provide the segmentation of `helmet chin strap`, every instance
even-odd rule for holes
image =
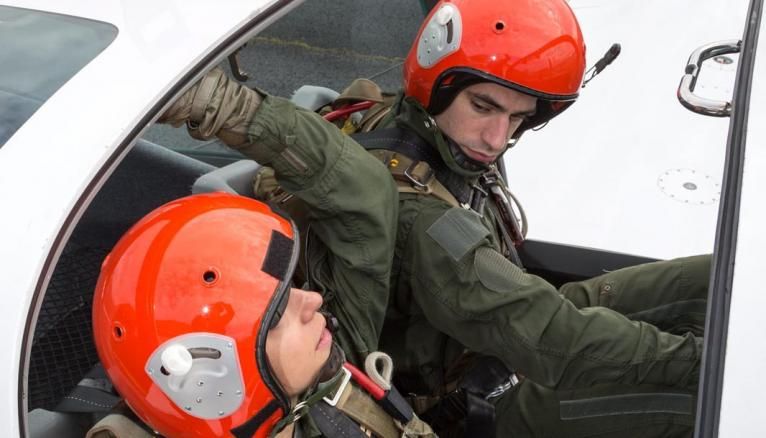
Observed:
[[[345,357],[342,350],[334,342],[332,350],[338,351],[343,360],[336,360],[338,352],[334,357],[333,352],[321,371],[315,383],[311,385],[307,391],[300,397],[298,402],[285,417],[280,420],[275,426],[272,432],[272,436],[280,431],[290,424],[295,422],[308,413],[311,407],[318,403],[326,397],[342,389],[344,381],[345,374],[342,367]],[[329,369],[334,366],[337,368],[334,375],[329,374]],[[329,375],[326,381],[320,380],[323,375]]]
[[[442,133],[447,143],[449,150],[457,165],[466,170],[472,173],[477,172],[484,172],[489,170],[489,166],[485,163],[473,159],[463,153],[459,145],[453,140],[445,134]]]
[[[316,382],[311,386],[313,387],[320,383],[326,382],[337,375],[346,359],[345,354],[338,344],[333,341],[329,357],[320,370]]]
[[[400,107],[400,111],[396,118],[397,125],[410,129],[425,139],[429,139],[435,146],[448,168],[459,175],[466,177],[477,177],[489,168],[485,164],[472,160],[463,154],[458,145],[439,128],[431,114],[414,99],[410,97],[403,97],[409,103]]]
[[[337,375],[341,367],[346,360],[345,353],[336,342],[333,341],[329,357],[320,370],[317,379],[312,386],[313,387],[318,383],[324,382]],[[339,322],[332,314],[325,310],[319,312],[325,317],[326,327],[331,334],[335,334],[339,329]]]

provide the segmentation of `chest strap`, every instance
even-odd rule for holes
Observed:
[[[355,385],[349,384],[344,390],[335,407],[325,403],[314,405],[309,412],[314,423],[324,436],[366,437],[385,438],[437,438],[431,427],[416,416],[412,417],[406,424],[396,421],[367,393]]]
[[[473,189],[462,177],[449,170],[436,149],[419,136],[411,131],[395,127],[351,135],[354,139],[388,168],[397,183],[399,192],[407,193],[430,194],[454,206],[470,206]]]

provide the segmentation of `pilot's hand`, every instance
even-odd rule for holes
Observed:
[[[240,146],[248,143],[247,129],[262,99],[261,95],[256,91],[238,83],[228,78],[221,68],[214,68],[175,101],[167,111],[159,118],[158,122],[179,126],[185,122],[189,132],[194,138],[205,140],[216,136],[232,147]]]

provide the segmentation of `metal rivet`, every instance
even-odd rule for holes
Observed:
[[[151,368],[147,370],[148,374],[152,375],[153,373],[153,369]]]
[[[234,345],[230,342],[227,343],[227,348],[232,348],[233,346]]]
[[[197,384],[198,387],[200,387],[204,385],[204,381],[198,381]]]
[[[218,397],[220,397],[224,394],[223,393],[222,391],[218,391],[217,394]]]
[[[224,412],[223,411],[219,411],[218,414],[219,416],[223,416],[224,414]]]
[[[190,406],[185,406],[184,409],[188,411],[191,411],[192,409],[192,407]]]
[[[695,190],[698,188],[697,185],[691,182],[687,182],[683,184],[683,187],[688,190]]]
[[[239,395],[243,394],[242,393],[242,391],[240,390],[236,390],[236,394]]]
[[[196,403],[200,403],[202,402],[202,398],[199,397],[195,399]]]

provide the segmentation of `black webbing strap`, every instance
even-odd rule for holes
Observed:
[[[62,398],[56,406],[54,410],[59,412],[76,413],[103,413],[108,412],[120,402],[121,398],[113,391],[113,387],[100,363],[94,366],[70,393]]]
[[[465,437],[478,437],[495,438],[495,408],[493,404],[481,397],[473,393],[466,392],[466,404]]]
[[[440,157],[437,149],[415,133],[398,127],[394,127],[363,133],[354,134],[350,136],[367,150],[383,149],[388,150],[404,155],[413,160],[426,162],[435,173],[436,179],[462,204],[470,204],[473,189],[463,177],[451,171]]]
[[[506,385],[512,372],[503,362],[496,358],[489,356],[477,356],[470,367],[463,375],[458,385],[458,389],[442,397],[440,401],[423,414],[421,418],[432,426],[437,433],[463,426],[464,437],[484,437],[493,438],[495,434],[495,407],[487,398],[499,396],[498,387],[508,389],[512,385]]]
[[[312,406],[309,411],[309,415],[323,436],[330,437],[369,438],[362,430],[358,424],[339,410],[329,404],[320,402]]]
[[[237,438],[249,438],[253,437],[260,426],[279,409],[279,403],[275,400],[273,400],[244,423],[237,427],[230,430],[231,433]]]
[[[108,412],[118,404],[121,398],[109,392],[94,387],[78,384],[67,396],[63,397],[55,407],[55,411],[59,412],[76,413],[103,413]]]

